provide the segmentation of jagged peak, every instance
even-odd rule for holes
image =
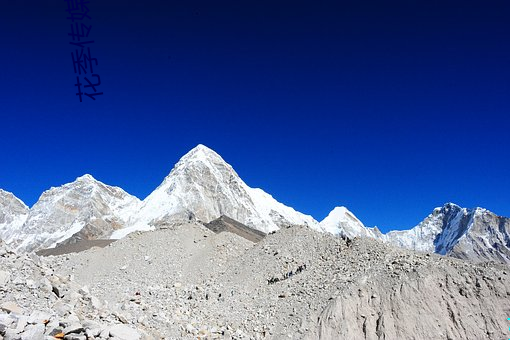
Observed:
[[[482,207],[466,208],[464,208],[454,203],[450,202],[447,203],[445,203],[442,207],[438,207],[434,209],[433,213],[438,213],[448,211],[462,211],[465,213],[474,213],[478,214],[490,211]]]
[[[13,195],[12,193],[4,190],[0,188],[0,195],[8,196]]]
[[[96,179],[90,174],[86,174],[76,178],[73,182],[69,182],[58,186],[53,186],[43,192],[39,198],[38,202],[36,204],[49,198],[56,197],[60,195],[64,195],[69,192],[72,192],[76,190],[80,191],[84,190],[88,190],[90,194],[106,192],[112,193],[114,192],[121,193],[134,198],[139,199],[134,196],[129,194],[123,189],[119,187],[106,184]]]
[[[457,208],[462,209],[462,207],[452,202],[448,202],[443,205],[443,208]]]
[[[200,144],[181,157],[181,158],[174,167],[163,183],[165,183],[174,176],[171,175],[185,173],[199,167],[205,166],[211,169],[216,173],[220,170],[226,169],[231,172],[235,172],[230,164],[227,163],[218,153],[202,144]]]
[[[28,206],[19,198],[11,192],[4,190],[0,188],[0,196],[7,197],[5,198],[13,199],[17,201],[22,204],[22,205],[28,209]]]
[[[11,192],[7,191],[0,188],[0,194],[6,196],[12,196],[17,197]]]
[[[447,202],[441,206],[439,206],[433,209],[432,214],[433,215],[437,215],[439,214],[448,212],[453,210],[454,211],[458,211],[463,209],[462,207],[456,204],[451,202]]]

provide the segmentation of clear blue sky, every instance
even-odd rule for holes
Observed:
[[[92,54],[98,61],[95,71],[101,76],[103,96],[79,102],[76,93],[65,1],[48,2],[34,1],[3,1],[0,5],[0,34],[2,39],[0,81],[0,185],[32,206],[44,190],[69,182],[87,172],[108,184],[117,185],[143,199],[160,183],[181,156],[200,142],[219,152],[250,186],[262,188],[284,203],[322,220],[334,206],[345,205],[367,225],[378,225],[383,230],[413,227],[435,207],[451,201],[466,207],[481,206],[510,217],[510,3],[506,1],[337,1],[333,2],[301,1],[90,1]]]

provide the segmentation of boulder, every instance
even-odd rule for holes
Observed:
[[[115,325],[110,328],[110,336],[116,338],[120,340],[140,340],[141,336],[139,332],[126,325],[118,324],[120,325]]]

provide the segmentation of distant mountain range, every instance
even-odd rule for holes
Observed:
[[[495,261],[510,264],[510,219],[498,216],[483,208],[465,209],[451,203],[436,209],[417,226],[409,230],[395,231],[383,234],[376,228],[368,228],[345,207],[337,207],[321,222],[279,202],[262,190],[249,187],[225,161],[214,151],[202,145],[199,145],[182,157],[158,188],[142,201],[119,188],[103,184],[89,175],[85,175],[68,184],[45,191],[36,204],[30,209],[20,200],[10,193],[0,190],[0,238],[21,251],[35,251],[77,241],[109,238],[116,239],[135,231],[152,230],[169,223],[192,220],[208,223],[223,216],[265,233],[290,225],[306,225],[315,230],[345,237],[369,237],[412,250],[437,253],[475,261]]]

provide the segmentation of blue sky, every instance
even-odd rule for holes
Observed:
[[[510,217],[509,199],[510,53],[510,6],[509,2],[405,1],[341,2],[283,1],[230,2],[220,1],[90,1],[92,54],[98,61],[95,71],[101,76],[103,96],[79,102],[76,93],[65,1],[47,4],[36,1],[3,2],[0,6],[0,30],[2,37],[0,100],[1,143],[0,185],[32,206],[43,190],[69,182],[87,172],[108,184],[117,185],[143,199],[159,184],[182,154],[201,142],[222,155],[251,187],[261,187],[279,200],[320,220],[336,205],[346,205],[367,225],[378,225],[383,231],[414,226],[436,207],[451,201],[466,207],[481,206]]]

